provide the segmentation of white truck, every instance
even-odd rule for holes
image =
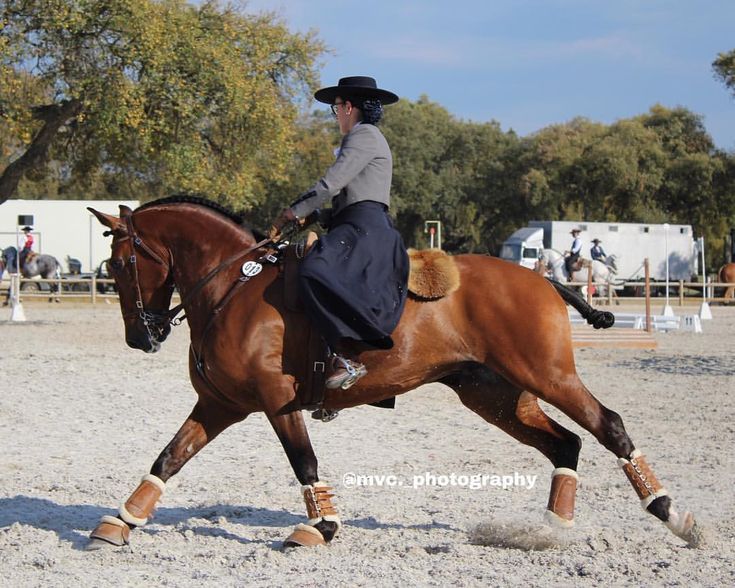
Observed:
[[[648,257],[651,279],[666,280],[666,261],[668,253],[669,280],[690,280],[697,270],[697,249],[691,225],[574,221],[530,221],[528,226],[515,231],[502,245],[499,257],[532,269],[541,249],[555,249],[560,252],[568,251],[572,243],[571,229],[577,228],[581,230],[582,247],[581,256],[589,259],[593,239],[599,239],[606,254],[616,255],[617,275],[619,280],[635,281],[644,279],[644,259]]]

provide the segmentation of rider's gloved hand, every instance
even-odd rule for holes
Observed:
[[[272,224],[268,231],[268,237],[273,242],[277,242],[281,237],[283,229],[287,226],[292,223],[298,222],[298,219],[291,208],[284,208],[279,214]]]

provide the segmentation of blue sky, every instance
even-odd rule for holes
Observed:
[[[315,30],[332,51],[321,67],[322,83],[332,85],[345,75],[373,75],[381,86],[413,101],[424,94],[459,118],[481,122],[496,120],[504,130],[514,129],[521,136],[580,115],[605,124],[646,112],[656,102],[668,107],[683,106],[704,117],[705,126],[719,148],[735,151],[735,98],[713,75],[711,64],[718,53],[735,49],[735,0],[248,0],[246,11],[275,10],[293,31]]]

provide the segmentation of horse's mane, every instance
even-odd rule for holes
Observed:
[[[264,237],[264,233],[256,228],[240,214],[225,206],[200,195],[190,194],[177,194],[147,202],[136,208],[136,211],[142,210],[156,206],[174,204],[193,204],[200,205],[213,210],[225,216],[240,227],[248,230],[254,234],[257,239]]]

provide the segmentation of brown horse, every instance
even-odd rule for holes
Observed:
[[[735,284],[735,262],[725,264],[721,267],[718,273],[718,278],[720,283]],[[726,288],[724,295],[724,299],[735,299],[735,286],[731,285]]]
[[[279,266],[266,261],[270,243],[257,237],[224,209],[206,200],[188,197],[172,197],[141,206],[134,211],[121,205],[119,218],[92,210],[113,237],[110,268],[118,288],[128,346],[154,353],[169,333],[172,316],[182,307],[191,329],[190,378],[199,397],[190,415],[115,516],[105,516],[91,535],[90,548],[128,543],[131,529],[144,524],[164,491],[167,480],[223,430],[254,412],[264,411],[276,433],[302,487],[308,519],[287,538],[286,546],[324,544],[332,539],[341,526],[329,488],[318,476],[316,459],[303,417],[298,388],[305,377],[304,354],[309,323],[305,315],[286,310]],[[410,298],[393,337],[396,346],[392,350],[364,351],[359,358],[369,371],[352,389],[327,391],[324,409],[341,409],[388,399],[430,382],[441,382],[452,388],[466,406],[523,443],[539,450],[553,463],[551,490],[546,517],[552,524],[572,526],[581,439],[548,417],[538,405],[539,398],[559,408],[614,454],[648,512],[664,522],[673,533],[693,545],[700,536],[691,513],[680,514],[625,431],[620,416],[597,401],[579,379],[575,367],[568,314],[560,292],[568,302],[577,298],[532,271],[485,255],[459,255],[453,258],[462,281],[455,292],[435,300]],[[168,310],[174,286],[181,295],[181,306]]]

